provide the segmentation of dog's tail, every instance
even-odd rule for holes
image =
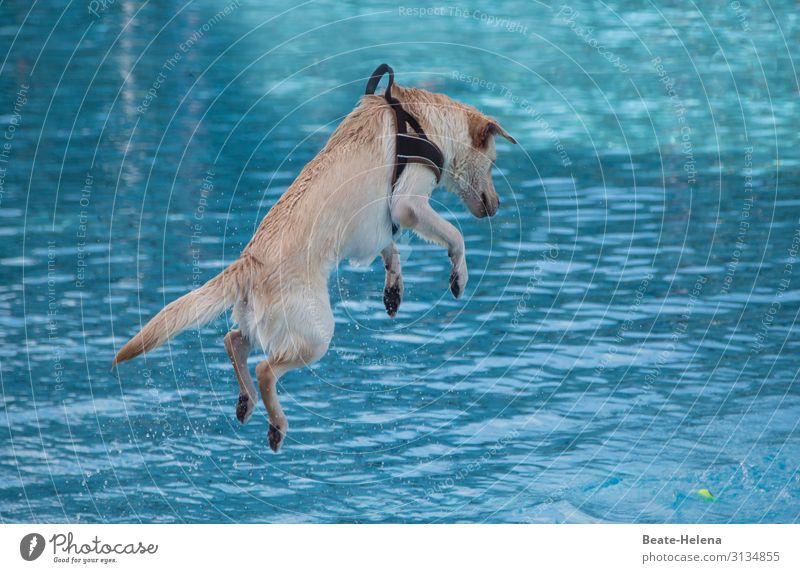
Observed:
[[[125,344],[119,351],[113,361],[112,368],[121,363],[159,346],[172,337],[186,329],[205,325],[225,310],[235,304],[245,284],[249,267],[247,259],[239,259],[201,287],[192,291],[169,304],[145,325],[143,329]]]

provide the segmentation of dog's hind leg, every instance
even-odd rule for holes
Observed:
[[[402,300],[403,292],[403,282],[401,272],[400,258],[399,253],[393,240],[381,253],[385,269],[385,285],[383,295],[384,304],[387,312],[390,317],[395,316]]]
[[[240,389],[236,410],[236,418],[243,424],[247,422],[252,414],[256,403],[256,389],[247,366],[247,359],[251,347],[249,342],[240,330],[230,330],[224,338],[224,344],[234,370]]]
[[[269,417],[268,441],[270,447],[274,452],[278,452],[286,435],[288,428],[288,421],[280,405],[277,392],[277,382],[280,377],[291,370],[309,365],[317,361],[327,350],[327,344],[323,344],[300,356],[286,358],[273,356],[259,363],[256,368],[256,373],[261,395]]]

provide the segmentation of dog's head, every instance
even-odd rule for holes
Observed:
[[[457,194],[473,215],[479,218],[495,215],[499,205],[499,198],[493,183],[491,170],[496,159],[495,136],[500,135],[515,144],[516,140],[507,133],[496,120],[483,114],[471,106],[458,106],[466,116],[466,133],[457,139],[451,147],[448,165],[444,175],[444,183],[447,190]]]
[[[500,135],[512,143],[517,143],[500,125],[495,119],[485,115],[473,107],[456,101],[442,94],[414,88],[404,88],[395,84],[395,94],[424,127],[442,149],[445,157],[445,166],[442,182],[447,190],[458,195],[474,216],[481,218],[495,215],[499,205],[499,199],[493,184],[491,170],[496,159],[495,136]]]

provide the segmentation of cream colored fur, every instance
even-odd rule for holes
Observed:
[[[393,112],[380,96],[364,96],[359,106],[339,126],[320,153],[304,169],[266,216],[237,261],[202,287],[169,304],[117,353],[113,365],[155,348],[186,328],[202,326],[233,305],[233,317],[240,330],[229,333],[225,342],[241,388],[237,416],[243,422],[249,418],[255,403],[255,387],[247,369],[246,356],[254,343],[270,356],[256,368],[258,384],[270,419],[269,444],[277,452],[289,426],[277,399],[276,381],[285,371],[315,362],[325,354],[333,334],[334,324],[327,287],[328,277],[338,262],[347,259],[366,264],[381,253],[386,269],[385,300],[394,300],[392,309],[387,301],[387,311],[393,316],[402,297],[403,288],[399,256],[392,240],[391,220],[414,231],[423,238],[446,247],[452,264],[451,289],[456,297],[463,293],[468,279],[464,242],[460,233],[433,210],[427,202],[437,182],[431,170],[417,164],[408,164],[392,193],[395,130]],[[393,93],[419,122],[430,138],[442,149],[445,159],[443,182],[447,189],[458,194],[473,214],[480,217],[494,214],[499,202],[491,180],[491,165],[495,158],[494,135],[499,134],[513,141],[495,121],[472,108],[440,94],[395,86]]]

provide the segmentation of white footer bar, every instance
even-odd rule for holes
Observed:
[[[362,525],[31,525],[0,525],[0,565],[3,571],[111,571],[184,570],[188,567],[224,571],[256,569],[302,571],[345,570],[349,572],[375,572],[474,571],[498,573],[563,570],[590,571],[762,571],[767,572],[800,571],[800,525]]]

